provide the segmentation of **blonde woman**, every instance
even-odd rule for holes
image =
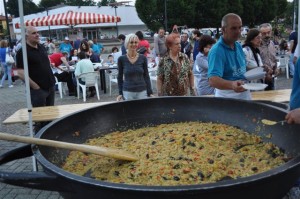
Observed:
[[[119,57],[118,62],[118,78],[119,94],[117,98],[117,102],[123,99],[128,100],[147,98],[147,96],[152,97],[153,93],[151,87],[151,83],[148,70],[147,57],[138,54],[137,49],[139,42],[138,37],[134,34],[129,34],[126,38],[124,44],[127,50],[127,54]]]

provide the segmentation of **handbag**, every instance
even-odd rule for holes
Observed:
[[[8,51],[8,48],[7,50],[5,60],[6,64],[14,64],[15,63],[14,59]]]

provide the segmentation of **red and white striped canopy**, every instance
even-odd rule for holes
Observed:
[[[111,23],[120,22],[121,18],[117,16],[106,15],[102,14],[91,13],[79,12],[67,11],[69,12],[58,14],[56,14],[30,20],[25,21],[25,26],[42,26],[69,25],[88,24],[107,23]],[[20,28],[20,24],[16,22],[15,26],[16,28]]]

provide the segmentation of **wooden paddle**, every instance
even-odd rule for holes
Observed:
[[[9,134],[0,132],[0,139],[2,140],[18,142],[33,144],[45,146],[55,147],[60,148],[89,153],[96,154],[104,156],[122,160],[132,161],[136,161],[139,159],[135,156],[125,151],[121,150],[103,147],[93,146],[81,144],[76,144],[64,142],[45,139],[41,139],[29,137],[19,136]]]

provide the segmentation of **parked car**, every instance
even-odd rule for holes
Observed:
[[[47,41],[47,37],[40,37],[40,44],[45,44]]]
[[[147,31],[144,31],[143,34],[144,38],[149,37],[151,37],[151,33]]]

